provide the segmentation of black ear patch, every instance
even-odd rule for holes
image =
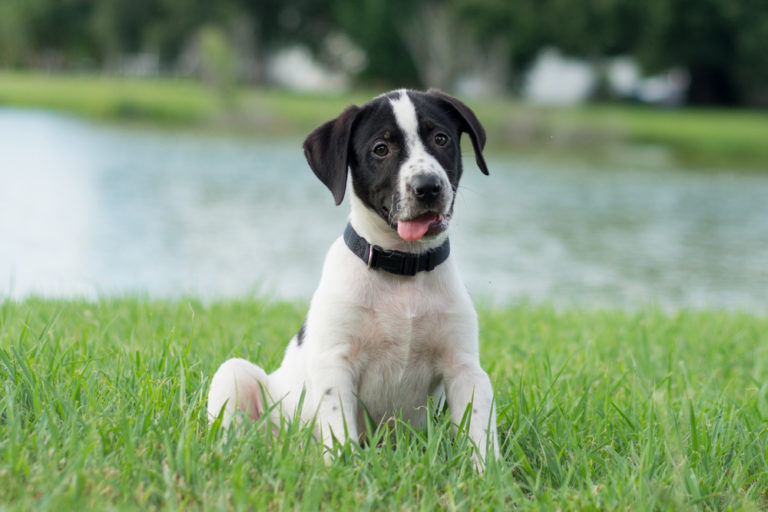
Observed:
[[[305,156],[313,172],[331,192],[337,206],[342,202],[345,192],[347,179],[349,146],[353,123],[360,110],[357,106],[353,105],[348,107],[336,118],[323,124],[310,133],[303,145]]]
[[[480,122],[474,113],[469,107],[459,100],[443,92],[436,89],[428,89],[427,94],[437,98],[448,104],[463,121],[464,125],[461,127],[461,131],[468,133],[472,143],[476,158],[477,164],[483,174],[488,175],[489,173],[487,166],[482,153],[486,142],[486,134],[484,129]]]

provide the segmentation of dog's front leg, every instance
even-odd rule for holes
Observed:
[[[465,413],[471,404],[468,433],[479,453],[472,456],[477,469],[483,472],[489,448],[497,458],[499,454],[495,407],[493,400],[493,392],[489,377],[477,362],[465,362],[452,365],[445,373],[445,379],[446,397],[452,422],[456,425],[460,424]]]
[[[325,461],[330,461],[335,453],[334,439],[343,445],[348,439],[357,441],[358,435],[356,423],[357,407],[357,400],[354,389],[354,379],[349,367],[342,358],[328,354],[324,354],[316,359],[311,376],[310,388],[314,396],[314,401],[317,405],[316,419],[321,435],[322,441],[326,448]]]

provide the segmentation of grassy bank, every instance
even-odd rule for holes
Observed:
[[[574,154],[598,158],[613,155],[627,145],[654,145],[667,151],[678,163],[714,167],[730,166],[768,169],[768,113],[726,110],[673,110],[634,106],[595,105],[567,108],[546,108],[529,106],[512,100],[470,100],[489,131],[489,148],[494,151],[517,151]],[[0,72],[0,105],[50,108],[112,121],[157,124],[168,127],[210,130],[257,136],[302,136],[318,124],[334,116],[350,102],[362,103],[380,91],[359,92],[349,95],[309,95],[263,89],[243,89],[238,93],[234,104],[224,104],[213,92],[197,82],[165,79],[142,80],[100,76],[82,76]]]
[[[439,416],[425,435],[397,425],[395,439],[377,447],[347,449],[342,460],[324,466],[320,447],[297,425],[287,426],[270,446],[254,429],[237,439],[205,424],[204,399],[210,376],[220,362],[235,355],[256,359],[271,371],[279,362],[284,344],[302,322],[304,307],[253,301],[215,303],[106,300],[97,303],[30,300],[0,303],[0,506],[9,510],[156,509],[198,508],[207,509],[451,510],[572,509],[718,509],[755,510],[768,508],[768,318],[722,313],[681,313],[555,312],[549,308],[521,306],[481,312],[482,356],[497,392],[503,460],[482,478],[474,477],[463,436],[455,442],[445,418]]]

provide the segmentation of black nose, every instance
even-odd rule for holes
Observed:
[[[415,196],[419,201],[428,202],[437,198],[441,192],[442,186],[441,182],[438,176],[432,175],[416,175],[411,182],[411,188],[413,191]]]

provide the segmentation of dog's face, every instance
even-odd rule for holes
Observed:
[[[413,241],[430,238],[446,230],[452,214],[454,201],[462,171],[459,142],[462,133],[469,133],[475,151],[477,163],[483,173],[488,173],[481,151],[485,143],[485,132],[473,112],[459,100],[438,91],[421,92],[400,90],[380,96],[361,107],[351,106],[335,119],[324,124],[310,134],[304,144],[305,154],[313,171],[331,191],[337,204],[341,202],[345,193],[348,169],[350,169],[353,192],[368,209],[387,223],[404,240]]]

